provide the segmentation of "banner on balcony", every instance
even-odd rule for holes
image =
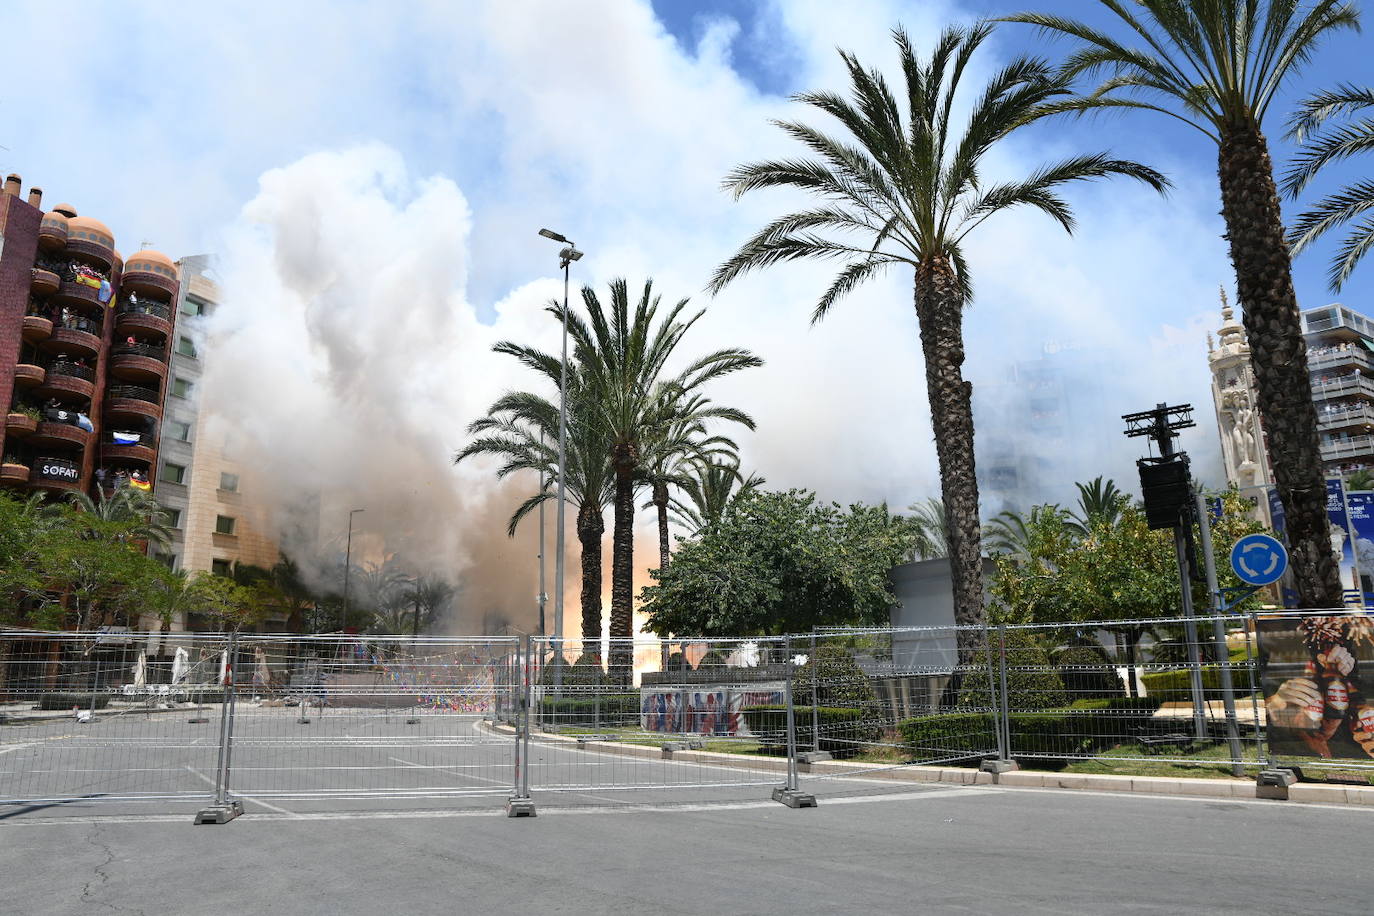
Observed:
[[[1356,570],[1360,580],[1360,590],[1366,606],[1374,602],[1374,491],[1346,491],[1346,501],[1355,553]]]
[[[117,431],[112,433],[113,441],[114,445],[127,446],[138,445],[141,440],[141,435],[136,433],[120,432]]]
[[[67,482],[76,482],[79,478],[79,469],[70,464],[59,460],[41,459],[36,464],[38,477],[42,479],[55,480]]]
[[[1374,757],[1374,620],[1359,610],[1345,614],[1324,616],[1287,614],[1262,615],[1257,618],[1260,678],[1265,701],[1270,754],[1279,758],[1317,757],[1368,760]]]

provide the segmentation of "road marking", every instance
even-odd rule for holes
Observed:
[[[292,818],[300,817],[296,812],[271,804],[251,795],[230,792],[234,798],[251,801],[255,804],[267,809]],[[185,769],[213,787],[216,785],[215,781],[199,771],[186,764]]]

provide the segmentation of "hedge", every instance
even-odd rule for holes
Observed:
[[[854,755],[863,751],[863,744],[880,740],[884,727],[872,719],[872,714],[858,707],[815,707],[815,716],[820,732],[819,749],[830,753],[837,758]],[[786,747],[786,707],[782,705],[745,706],[743,710],[751,733],[765,748],[781,749]],[[795,706],[794,711],[794,724],[797,748],[801,750],[813,749],[813,706]]]
[[[1007,657],[1007,687],[1016,708],[1025,710],[1061,707],[1070,701],[1059,673],[1051,664],[1048,651],[1042,640],[1028,630],[1014,628],[1005,630]],[[988,669],[989,653],[987,647],[981,647],[974,652],[972,667],[963,673],[958,705],[962,707],[985,708],[990,705]],[[998,678],[1000,644],[998,632],[990,635],[993,650],[994,680]]]
[[[1192,701],[1191,674],[1189,669],[1173,669],[1164,671],[1142,674],[1141,679],[1149,696],[1163,702]],[[1201,672],[1205,700],[1224,700],[1221,680],[1221,669],[1216,666],[1202,666]],[[1232,666],[1231,671],[1234,690],[1237,697],[1249,697],[1250,683],[1248,670]]]
[[[1014,712],[1010,713],[1011,756],[1068,757],[1083,756],[1132,739],[1152,727],[1152,715],[1159,705],[1157,698],[1080,699],[1068,707],[1034,712]],[[995,752],[997,744],[993,715],[989,713],[954,713],[923,716],[903,721],[898,727],[902,742],[914,757],[931,759],[984,756]]]
[[[584,653],[570,666],[565,663],[563,665],[562,685],[571,687],[584,686],[609,686],[610,680],[602,664],[601,658],[596,653]],[[540,678],[540,683],[545,686],[553,686],[557,681],[556,670],[558,665],[553,662],[543,667]]]
[[[599,699],[577,698],[543,698],[540,702],[540,708],[543,718],[551,724],[560,726],[575,725],[609,726],[639,723],[641,701],[639,693],[603,694]]]

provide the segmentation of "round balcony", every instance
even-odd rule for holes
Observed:
[[[0,465],[0,486],[21,486],[29,483],[30,473],[30,468],[23,464],[6,462]]]
[[[104,408],[107,421],[117,422],[122,419],[147,419],[160,420],[162,415],[161,400],[157,389],[130,385],[114,385],[107,388]]]
[[[93,437],[93,433],[71,423],[51,420],[43,420],[38,423],[35,430],[27,439],[31,445],[42,447],[67,448],[85,448]]]
[[[105,302],[101,302],[101,296],[106,294],[99,288],[90,285],[83,276],[83,280],[62,280],[57,292],[52,296],[52,301],[79,307],[90,313],[98,313],[104,311],[108,303],[108,295]]]
[[[130,256],[121,275],[121,289],[127,292],[174,300],[177,294],[179,285],[179,275],[176,265],[168,256],[160,252],[149,250],[142,250]]]
[[[94,393],[94,371],[90,368],[66,361],[56,360],[48,366],[45,381],[35,390],[41,399],[56,397],[64,400],[63,395],[74,396],[90,400]]]
[[[58,250],[65,247],[68,236],[68,216],[55,210],[44,215],[40,224],[38,236],[38,242],[40,247],[46,250]]]
[[[34,432],[38,424],[38,419],[25,413],[12,411],[7,414],[5,425],[6,438],[21,438],[26,437]]]
[[[139,343],[131,344],[118,344],[112,349],[110,359],[110,371],[113,376],[121,380],[158,387],[167,374],[166,348]]]
[[[140,297],[137,301],[122,301],[116,312],[116,331],[121,337],[127,333],[142,331],[156,334],[165,339],[172,333],[172,313],[169,305]]]
[[[22,335],[24,340],[34,344],[47,339],[52,333],[53,321],[40,315],[25,315],[22,324]]]
[[[51,335],[42,345],[42,349],[51,353],[65,353],[71,355],[92,358],[96,356],[101,346],[100,328],[98,324],[87,319],[75,319],[68,325],[60,325],[55,327]]]
[[[133,436],[113,433],[101,438],[100,455],[102,462],[145,467],[150,466],[155,459],[155,451],[156,441],[150,436]]]
[[[32,489],[44,489],[56,492],[79,492],[83,490],[80,478],[80,466],[70,459],[56,456],[35,458],[30,469],[29,482]]]
[[[88,217],[75,217],[67,221],[66,249],[69,253],[76,254],[95,262],[107,270],[113,266],[115,259],[115,252],[113,234],[103,223]]]
[[[31,273],[31,290],[34,294],[45,296],[57,292],[60,286],[60,279],[57,273],[41,267],[33,267]]]
[[[21,388],[29,388],[42,385],[46,378],[46,371],[44,367],[32,364],[22,363],[15,367],[14,376],[15,385]]]

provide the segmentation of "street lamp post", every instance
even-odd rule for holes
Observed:
[[[561,685],[564,597],[566,479],[565,481],[567,418],[567,328],[570,264],[584,256],[566,236],[542,227],[538,234],[565,245],[559,252],[561,266],[565,275],[562,329],[562,351],[560,371],[560,398],[559,421],[557,509],[556,527],[554,636],[555,640],[555,681]]]
[[[345,575],[340,632],[346,629],[348,606],[349,584],[351,569],[351,540],[354,515],[365,511],[365,509],[360,508],[350,510],[346,551]]]

